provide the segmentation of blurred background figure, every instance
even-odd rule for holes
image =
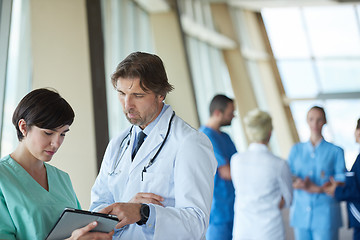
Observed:
[[[333,144],[328,142],[323,138],[322,129],[326,122],[326,115],[324,109],[318,106],[314,106],[308,111],[307,118],[307,123],[310,129],[310,141],[296,144],[292,148],[289,157],[290,168],[294,178],[293,186],[294,190],[294,200],[290,210],[290,223],[294,228],[294,232],[296,240],[334,240],[338,239],[338,231],[342,224],[340,206],[338,201],[324,193],[324,185],[333,177],[338,181],[344,181],[345,177],[345,170],[344,153],[343,149]]]
[[[290,170],[286,161],[272,154],[268,149],[268,145],[273,127],[271,118],[268,113],[256,109],[249,112],[244,120],[247,135],[251,143],[247,151],[243,153],[238,153],[233,156],[231,162],[231,173],[232,179],[235,189],[235,205],[234,228],[233,232],[234,240],[243,239],[270,239],[278,240],[285,239],[284,227],[281,214],[281,210],[284,206],[289,207],[292,200],[292,183]]]
[[[210,216],[210,221],[206,237],[207,240],[231,240],[232,236],[234,209],[234,188],[231,180],[230,167],[230,160],[233,154],[236,153],[236,148],[229,135],[219,129],[222,127],[230,125],[232,120],[234,117],[234,104],[233,100],[224,95],[215,95],[212,100],[209,107],[210,113],[210,117],[205,126],[201,126],[199,130],[207,135],[212,143],[216,159],[218,163],[217,169],[214,180],[214,189],[213,198]]]
[[[356,159],[350,171],[346,172],[345,185],[340,182],[336,182],[332,177],[329,185],[325,187],[325,192],[331,196],[340,201],[347,201],[348,216],[349,224],[349,228],[354,228],[353,240],[360,240],[360,153]],[[360,144],[360,119],[358,119],[356,128],[355,133],[355,138],[356,142]]]

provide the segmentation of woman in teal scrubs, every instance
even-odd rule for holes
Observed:
[[[48,164],[61,145],[74,119],[74,113],[71,107],[57,92],[46,89],[37,89],[26,95],[20,102],[14,112],[12,120],[17,132],[19,143],[15,151],[0,160],[0,239],[45,239],[65,207],[81,208],[74,191],[68,174]],[[86,239],[90,237],[94,239],[111,239],[113,232],[107,233],[94,233],[89,231],[95,227],[97,223],[92,223],[85,227],[74,231],[70,239]]]
[[[327,195],[324,191],[324,187],[329,182],[331,177],[338,181],[343,182],[345,178],[345,168],[344,153],[343,149],[325,140],[322,134],[322,129],[326,122],[326,115],[324,109],[318,106],[314,106],[308,111],[307,120],[310,130],[310,137],[309,141],[295,144],[292,148],[289,157],[289,165],[294,178],[293,189],[294,187],[294,196],[290,212],[290,223],[294,230],[295,240],[337,240],[339,228],[342,226],[342,220],[339,202],[335,199]]]

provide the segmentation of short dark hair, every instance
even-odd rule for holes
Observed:
[[[318,106],[314,105],[316,106],[311,107],[309,111],[308,110],[308,114],[311,110],[315,109],[320,111],[323,115],[325,122],[327,122],[326,115],[325,111],[323,107]]]
[[[167,93],[173,90],[173,87],[168,81],[167,75],[162,61],[157,55],[141,52],[135,52],[127,56],[123,61],[119,63],[115,71],[111,77],[112,83],[115,88],[119,77],[124,78],[140,78],[140,86],[146,93],[149,89],[156,94],[166,97]]]
[[[360,117],[357,121],[357,124],[356,129],[360,129]]]
[[[231,99],[228,97],[224,95],[220,94],[216,95],[215,95],[212,100],[209,107],[210,115],[211,116],[215,110],[219,110],[222,112],[224,112],[227,107],[228,103],[233,103],[233,99]]]
[[[13,114],[12,121],[17,131],[17,135],[20,142],[23,138],[23,135],[19,128],[18,124],[21,119],[24,119],[27,125],[30,129],[33,126],[46,129],[55,129],[63,126],[72,124],[75,116],[74,111],[66,100],[62,98],[56,90],[52,90],[43,88],[40,88],[32,91],[25,96],[19,103]]]

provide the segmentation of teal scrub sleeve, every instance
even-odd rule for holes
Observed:
[[[16,229],[9,212],[1,189],[0,190],[0,239],[6,239],[11,240],[16,239],[15,237]]]

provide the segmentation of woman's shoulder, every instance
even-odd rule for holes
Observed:
[[[4,157],[0,159],[0,172],[4,171],[8,171],[8,168],[14,165],[13,161],[14,161],[11,157],[10,155],[8,155],[4,156]]]
[[[338,149],[342,149],[342,148],[334,143],[330,142],[329,142],[324,139],[322,142],[322,144],[327,145],[329,147],[337,148]]]
[[[8,163],[9,159],[11,159],[10,155],[7,155],[3,157],[0,159],[0,167],[2,164],[6,164],[7,161]]]

